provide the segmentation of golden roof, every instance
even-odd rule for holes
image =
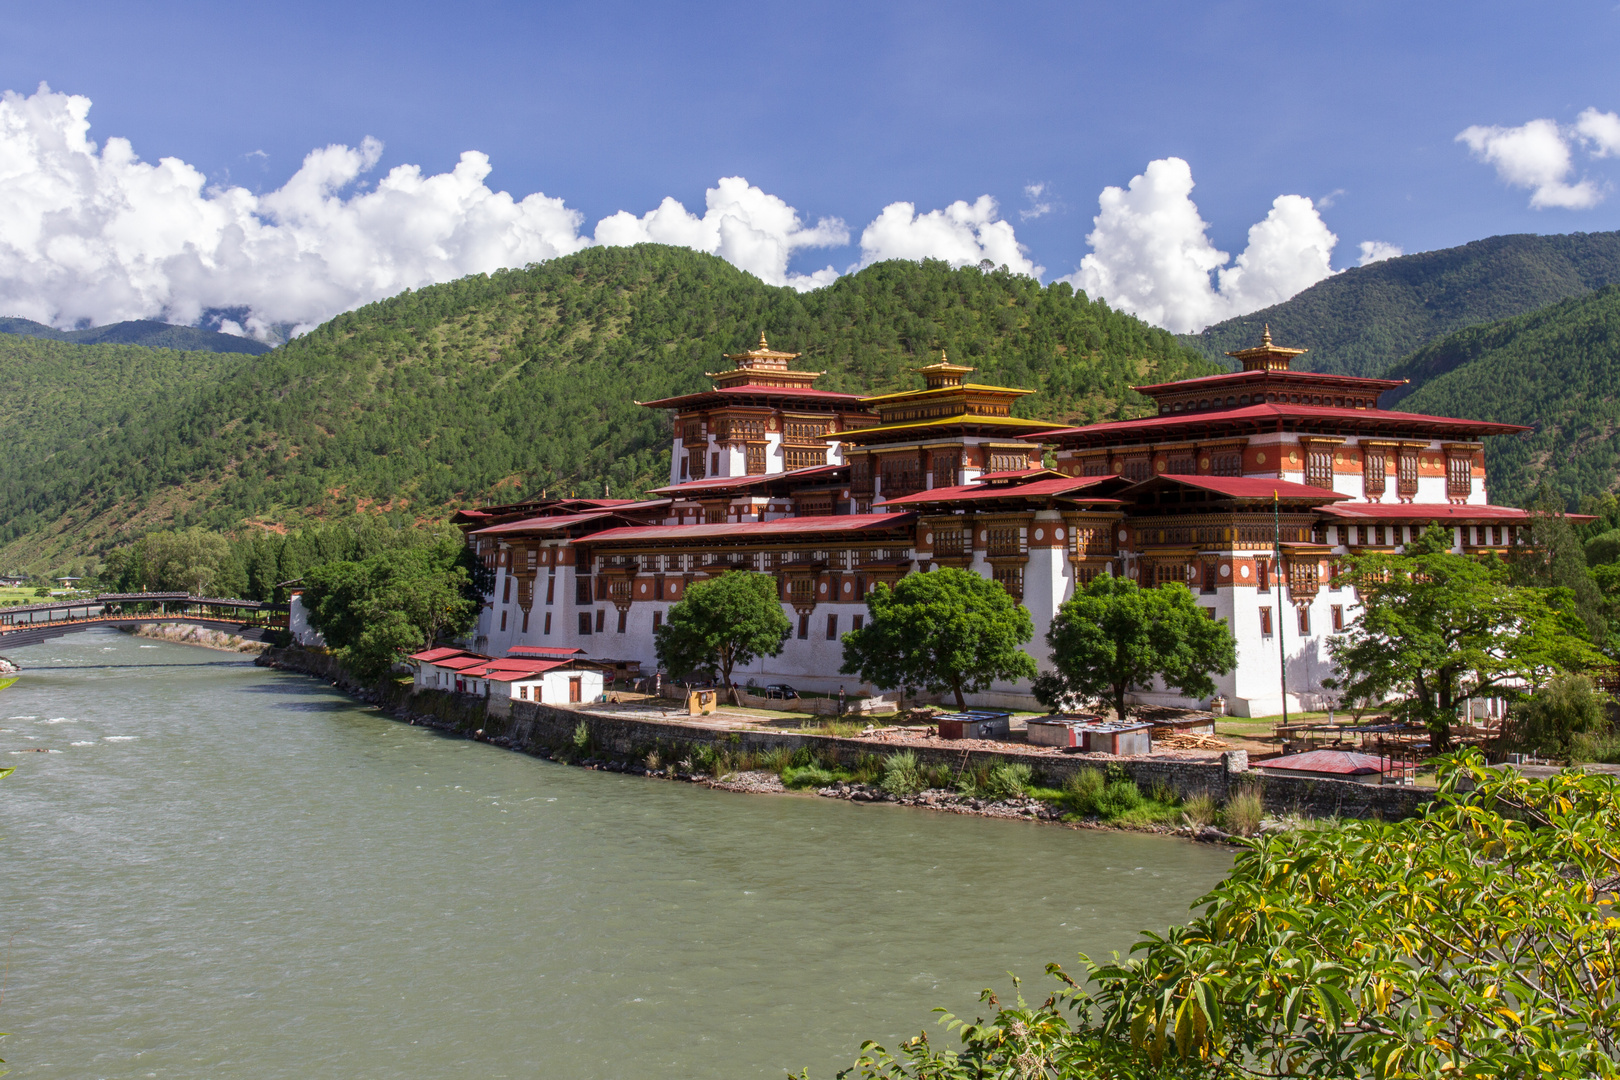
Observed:
[[[1273,345],[1269,325],[1265,323],[1261,345],[1253,348],[1228,352],[1227,355],[1239,360],[1243,364],[1243,371],[1270,370],[1290,370],[1290,365],[1293,358],[1303,354],[1309,350],[1280,347]]]

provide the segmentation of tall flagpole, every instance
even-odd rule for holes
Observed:
[[[1279,665],[1282,696],[1282,726],[1286,727],[1288,723],[1286,661],[1286,653],[1283,635],[1285,621],[1282,615],[1283,605],[1283,561],[1280,543],[1280,501],[1278,493],[1274,488],[1274,575],[1276,584],[1277,606],[1277,635],[1279,651]]]

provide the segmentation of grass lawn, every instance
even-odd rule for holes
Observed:
[[[47,602],[49,597],[35,597],[33,587],[18,587],[0,586],[0,605],[29,604]]]

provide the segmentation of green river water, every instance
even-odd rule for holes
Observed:
[[[0,764],[19,767],[0,787],[0,1029],[12,1033],[0,1050],[18,1080],[109,1078],[458,1078],[777,1077],[806,1066],[823,1078],[849,1063],[866,1036],[892,1043],[934,1024],[933,1006],[976,1015],[978,989],[1008,990],[1010,968],[1045,996],[1044,962],[1127,947],[1138,931],[1174,923],[1230,864],[1227,852],[1166,838],[1072,830],[798,796],[752,796],[570,768],[393,722],[307,677],[260,669],[234,656],[104,632],[83,633],[14,652],[25,675],[0,697]]]

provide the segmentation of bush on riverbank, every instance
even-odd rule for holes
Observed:
[[[1440,762],[1438,797],[1420,817],[1397,822],[1352,819],[1333,829],[1287,831],[1252,840],[1227,877],[1195,905],[1200,913],[1185,926],[1144,934],[1126,961],[1096,963],[1085,957],[1079,980],[1054,963],[1046,969],[1061,985],[1041,1004],[982,995],[991,1017],[969,1023],[947,1014],[941,1021],[960,1045],[919,1035],[890,1050],[868,1042],[848,1075],[863,1080],[947,1080],[969,1077],[1113,1078],[1131,1076],[1227,1077],[1263,1075],[1347,1078],[1457,1076],[1620,1077],[1620,920],[1614,916],[1620,857],[1603,839],[1620,833],[1620,787],[1610,778],[1569,771],[1541,781],[1487,768],[1477,752]]]

